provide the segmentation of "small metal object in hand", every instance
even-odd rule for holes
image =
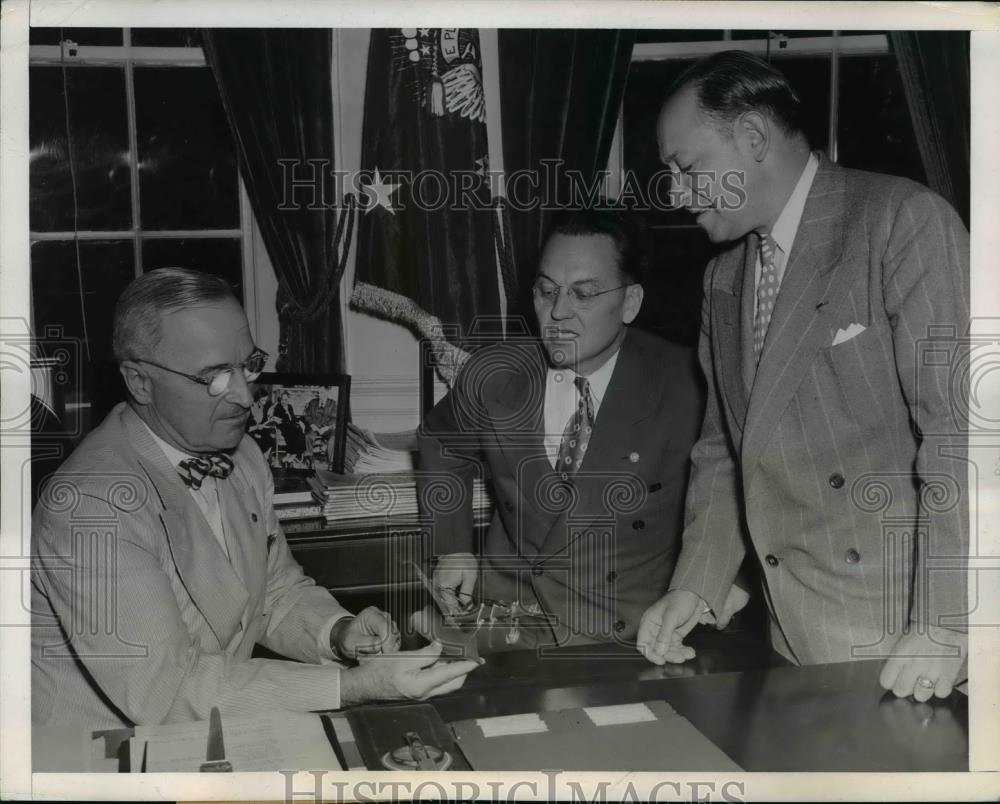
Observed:
[[[221,720],[221,716],[218,707],[212,707],[210,713],[208,739],[206,753],[206,761],[198,768],[202,772],[232,772],[231,763],[225,759],[225,751]]]
[[[935,688],[935,682],[931,680],[924,677],[919,677],[917,680],[917,684],[922,687],[929,689]]]

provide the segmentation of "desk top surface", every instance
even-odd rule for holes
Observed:
[[[871,772],[968,771],[968,698],[957,691],[948,698],[922,704],[884,692],[879,685],[880,660],[800,667],[791,666],[746,632],[696,631],[688,637],[698,655],[689,663],[656,667],[627,646],[601,645],[582,649],[559,649],[541,654],[529,650],[494,654],[468,678],[462,689],[431,701],[445,722],[514,714],[664,699],[746,771],[832,771]],[[81,770],[51,756],[53,767],[40,767],[37,752],[35,770]],[[131,730],[119,730],[124,740]]]
[[[509,714],[664,699],[747,771],[964,771],[968,769],[968,700],[956,691],[950,698],[922,704],[884,692],[879,685],[880,660],[800,667],[793,667],[745,634],[702,632],[691,636],[697,659],[682,665],[653,666],[629,647],[599,646],[582,656],[561,649],[544,655],[523,651],[491,655],[458,692],[431,701],[446,722]]]

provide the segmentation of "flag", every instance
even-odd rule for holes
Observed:
[[[462,348],[471,332],[498,331],[501,308],[494,245],[494,215],[491,211],[486,119],[479,37],[477,29],[372,29],[369,53],[363,127],[361,171],[355,183],[359,206],[356,284],[352,300],[356,307],[402,322],[433,340],[445,335],[454,347]]]

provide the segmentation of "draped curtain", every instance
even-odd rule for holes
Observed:
[[[954,206],[968,227],[969,221],[970,197],[970,86],[969,33],[965,31],[891,31],[890,35],[891,47],[896,54],[919,149],[931,189],[940,194]]]
[[[505,175],[511,177],[518,171],[530,171],[537,179],[537,195],[541,202],[535,209],[523,209],[513,194],[509,194],[509,224],[520,312],[526,313],[529,302],[527,291],[532,283],[546,228],[560,200],[568,199],[569,179],[565,171],[577,170],[586,184],[606,167],[629,67],[636,32],[629,30],[548,30],[506,29],[499,32],[501,110]],[[558,160],[558,170],[547,160]]]
[[[205,55],[214,74],[237,148],[241,173],[279,285],[276,303],[281,330],[277,370],[298,373],[341,373],[344,365],[339,286],[351,237],[352,205],[338,210],[332,179],[334,144],[331,78],[332,35],[329,29],[207,29],[202,31]],[[293,178],[300,186],[291,188]]]

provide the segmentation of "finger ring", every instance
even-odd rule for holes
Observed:
[[[931,680],[924,677],[919,677],[917,680],[917,684],[922,687],[929,689],[933,689],[935,686],[935,682]]]

